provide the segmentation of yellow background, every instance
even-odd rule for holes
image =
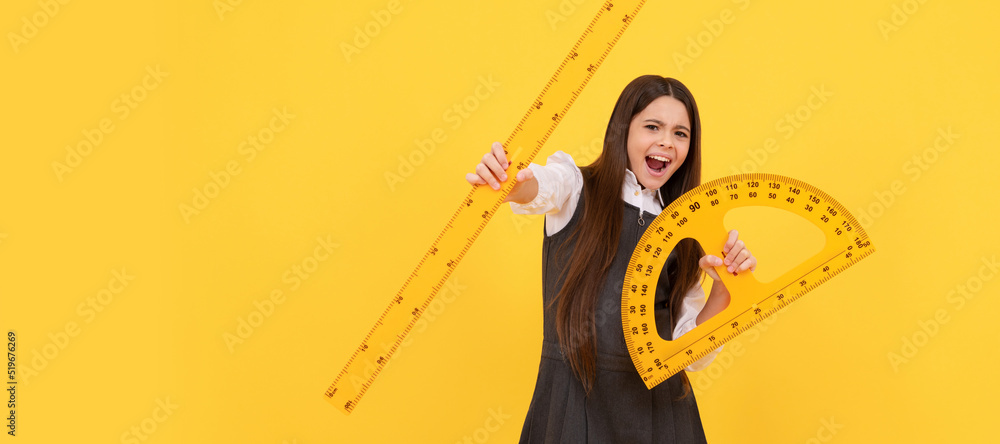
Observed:
[[[438,2],[403,0],[392,14],[389,1],[282,3],[247,0],[224,10],[210,0],[148,5],[144,2],[71,2],[65,5],[19,0],[0,5],[3,147],[0,152],[0,329],[17,332],[18,368],[37,372],[18,386],[17,437],[4,442],[252,442],[259,443],[516,441],[536,378],[541,336],[540,252],[543,220],[500,211],[453,275],[456,292],[426,315],[427,324],[396,356],[349,417],[323,401],[325,390],[469,189],[464,178],[493,141],[505,139],[600,5],[598,1]],[[737,341],[744,351],[691,376],[709,442],[992,442],[998,385],[995,322],[997,285],[979,270],[1000,251],[995,229],[1000,95],[996,3],[967,1],[711,2],[649,1],[535,161],[561,149],[582,165],[594,160],[617,94],[635,76],[652,73],[679,78],[692,89],[702,113],[704,181],[734,173],[746,165],[803,180],[827,192],[852,211],[877,211],[867,229],[878,251]],[[105,118],[115,127],[71,172],[59,175],[52,169]],[[184,219],[181,209],[212,184],[229,163],[239,170],[200,213]],[[252,160],[240,144],[268,129],[275,109],[295,115]],[[278,289],[281,300],[242,343],[226,342],[269,296]],[[950,129],[957,139],[918,175],[911,164]],[[429,155],[419,156],[415,139],[428,139],[437,128],[445,138]],[[816,110],[803,111],[815,86],[834,94]],[[97,313],[85,307],[108,287],[120,290]],[[922,343],[905,363],[891,363],[889,353],[904,353],[905,339]],[[979,280],[978,290],[960,306],[949,293]],[[779,128],[787,113],[809,117],[792,134]],[[153,89],[142,87],[148,68],[168,73]],[[481,80],[499,83],[486,98],[470,100]],[[366,28],[376,31],[357,53],[344,54]],[[145,97],[123,118],[122,93]],[[476,105],[459,121],[444,112],[462,103]],[[44,24],[21,43],[11,42],[33,20]],[[288,271],[305,266],[313,270],[294,287]],[[133,277],[123,289],[108,281],[123,269]],[[942,309],[948,321],[920,335]],[[320,237],[333,245],[331,255],[317,249]],[[762,151],[768,137],[778,140],[776,152]],[[132,428],[154,432],[137,441]],[[790,240],[772,250],[797,248]],[[675,55],[692,57],[680,67]]]

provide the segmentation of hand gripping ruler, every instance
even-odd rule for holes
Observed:
[[[499,193],[486,186],[473,187],[395,296],[324,394],[327,400],[346,414],[352,411],[397,349],[498,209],[515,184],[515,179],[505,182]],[[515,128],[504,144],[507,149],[515,148],[507,173],[512,179],[520,169],[528,166],[643,6],[646,0],[606,0]],[[523,158],[519,156],[522,151],[527,151]]]

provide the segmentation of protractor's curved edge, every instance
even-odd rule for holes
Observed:
[[[870,250],[856,260],[866,257],[875,251],[875,247],[863,226],[849,210],[835,198],[821,189],[801,180],[774,173],[742,173],[736,175],[724,176],[702,184],[688,191],[669,204],[657,218],[675,210],[692,197],[712,188],[725,184],[756,180],[775,180],[794,185],[806,189],[815,194],[837,210],[848,222],[855,232],[854,236],[863,243],[868,240],[869,244],[859,248],[859,252],[863,249]],[[786,209],[777,206],[772,207]],[[658,222],[654,219],[653,224]]]
[[[638,352],[630,330],[633,326],[632,320],[630,316],[632,307],[630,303],[633,298],[630,294],[632,285],[638,285],[643,279],[636,279],[636,266],[640,258],[644,257],[647,253],[643,250],[642,245],[650,243],[650,239],[661,234],[663,230],[656,230],[665,218],[660,218],[667,212],[662,212],[649,226],[641,237],[632,253],[626,273],[622,289],[621,315],[623,334],[625,338],[625,344],[638,376],[649,390],[653,388],[675,374],[683,370],[689,363],[679,366],[671,367],[667,362],[675,356],[666,357],[659,363],[667,368],[657,368],[657,358],[651,354],[649,359],[642,358]],[[675,342],[663,339],[658,335],[659,327],[653,315],[652,320],[654,337],[650,340],[658,344]],[[655,257],[652,263],[658,265],[653,269],[663,273],[669,253],[665,253],[661,259]],[[667,234],[677,239],[684,239],[683,232],[690,230],[682,227]],[[655,292],[654,288],[645,298],[655,298]],[[651,311],[655,313],[655,306]]]
[[[621,321],[626,348],[638,375],[642,375],[642,367],[640,364],[641,361],[633,346],[634,342],[629,335],[627,330],[630,323],[627,315],[630,297],[628,294],[632,277],[632,271],[637,258],[636,251],[633,251],[632,257],[630,258],[629,267],[625,277],[622,289],[621,307],[620,311]]]
[[[848,238],[847,242],[857,244],[856,256],[852,258],[844,269],[849,267],[875,252],[875,248],[866,232],[859,222],[847,208],[836,199],[824,191],[804,181],[774,173],[746,173],[722,177],[702,184],[688,191],[670,203],[650,224],[631,255],[622,290],[621,317],[627,350],[639,376],[649,390],[697,360],[687,358],[682,365],[651,373],[644,370],[652,365],[654,354],[647,359],[638,355],[629,331],[632,324],[628,310],[633,298],[629,293],[630,287],[635,280],[635,265],[646,255],[642,247],[652,237],[651,230],[661,225],[667,216],[693,197],[722,185],[747,181],[763,181],[782,182],[811,192],[820,198],[839,213],[854,230],[853,241]],[[729,342],[729,338],[722,338],[716,345],[721,345]],[[664,362],[674,359],[675,355],[663,356]],[[644,373],[650,373],[650,377],[642,378]],[[684,239],[683,235],[678,234],[676,239]],[[681,228],[679,234],[687,230]],[[674,342],[659,339],[663,342]],[[692,345],[701,342],[696,340]]]
[[[772,180],[776,179],[788,183],[794,184],[802,188],[807,189],[814,193],[842,213],[851,225],[856,231],[856,237],[863,239],[868,239],[867,233],[859,222],[848,209],[835,198],[821,189],[801,180],[773,173],[743,173],[745,174],[733,175],[717,179],[712,182],[731,182],[737,179],[741,181],[746,180]]]

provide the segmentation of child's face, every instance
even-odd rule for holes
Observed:
[[[635,115],[630,124],[627,143],[630,168],[641,185],[648,189],[657,189],[664,185],[672,175],[681,166],[687,155],[691,134],[691,124],[685,105],[675,98],[668,96],[660,96],[639,113]],[[664,163],[664,158],[670,160]]]

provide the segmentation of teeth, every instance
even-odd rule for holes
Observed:
[[[654,155],[650,155],[652,156],[647,156],[656,160],[657,160],[670,163],[670,159],[662,156]]]

